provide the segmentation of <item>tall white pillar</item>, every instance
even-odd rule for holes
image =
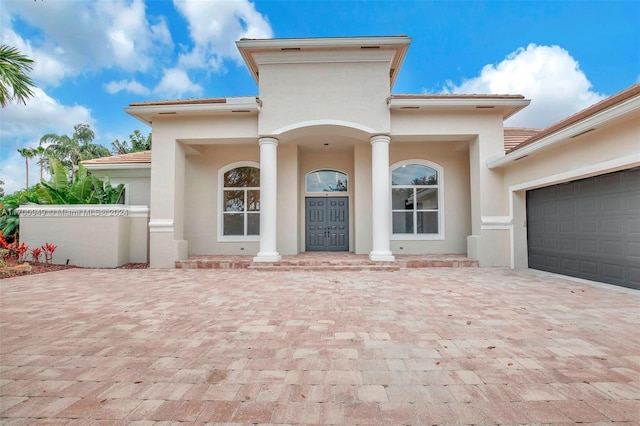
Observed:
[[[277,262],[281,260],[281,256],[278,252],[276,247],[277,233],[277,151],[278,139],[267,137],[259,138],[260,154],[260,249],[258,255],[252,259],[255,262]]]
[[[372,250],[369,256],[370,260],[375,261],[394,261],[395,259],[390,249],[391,225],[391,213],[389,167],[389,151],[390,137],[385,135],[377,135],[372,137],[370,141],[372,146],[372,229],[373,243]]]

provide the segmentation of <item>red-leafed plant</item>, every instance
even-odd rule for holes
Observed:
[[[47,264],[51,264],[52,260],[53,254],[57,246],[49,243],[45,243],[42,247],[44,253],[45,259],[45,263]]]
[[[3,236],[0,230],[0,247],[2,255],[3,260],[7,260],[12,257],[17,257],[17,246],[16,242],[8,243]]]
[[[8,260],[12,258],[16,259],[18,263],[23,263],[25,260],[25,256],[29,249],[25,243],[19,244],[15,241],[11,243],[7,243],[7,242],[0,230],[0,255],[1,259],[5,265]]]
[[[40,256],[41,256],[43,252],[41,248],[39,247],[37,247],[31,250],[31,256],[34,263],[39,263],[40,261]]]
[[[26,254],[29,250],[28,246],[26,246],[24,242],[17,246],[15,250],[18,261],[18,263],[23,263],[25,260],[25,256]]]
[[[9,242],[8,244],[3,236],[2,231],[0,231],[0,248],[9,250]]]

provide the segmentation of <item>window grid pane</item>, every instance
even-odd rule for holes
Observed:
[[[260,186],[260,176],[259,169],[255,167],[238,167],[224,173],[223,189],[222,222],[222,234],[225,236],[247,236],[259,235]]]
[[[417,164],[409,164],[392,170],[392,233],[397,234],[408,234],[412,235],[435,234],[439,233],[439,197],[438,172],[432,168]]]

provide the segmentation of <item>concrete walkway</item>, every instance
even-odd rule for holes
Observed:
[[[150,424],[162,422],[253,424],[366,424],[377,425],[595,423],[640,423],[640,292],[562,278],[545,273],[475,268],[440,268],[377,272],[278,272],[195,270],[69,270],[0,281],[0,417],[5,424]]]

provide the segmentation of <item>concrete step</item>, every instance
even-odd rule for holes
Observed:
[[[279,265],[275,264],[266,264],[254,263],[248,267],[249,270],[262,271],[349,271],[353,272],[372,271],[381,271],[390,272],[400,270],[399,266],[390,264],[384,265],[359,265],[355,264],[347,265],[334,264],[314,265],[305,265],[283,264]]]
[[[430,268],[447,267],[451,268],[468,267],[479,267],[477,260],[470,259],[462,255],[397,255],[395,262],[371,262],[367,256],[350,254],[346,255],[309,255],[285,256],[281,262],[253,262],[253,256],[195,256],[175,263],[175,268],[188,269],[214,269],[229,270],[246,269],[266,271],[301,270],[319,271],[326,270],[351,271],[373,271],[380,270],[384,271],[393,270],[419,268]]]

